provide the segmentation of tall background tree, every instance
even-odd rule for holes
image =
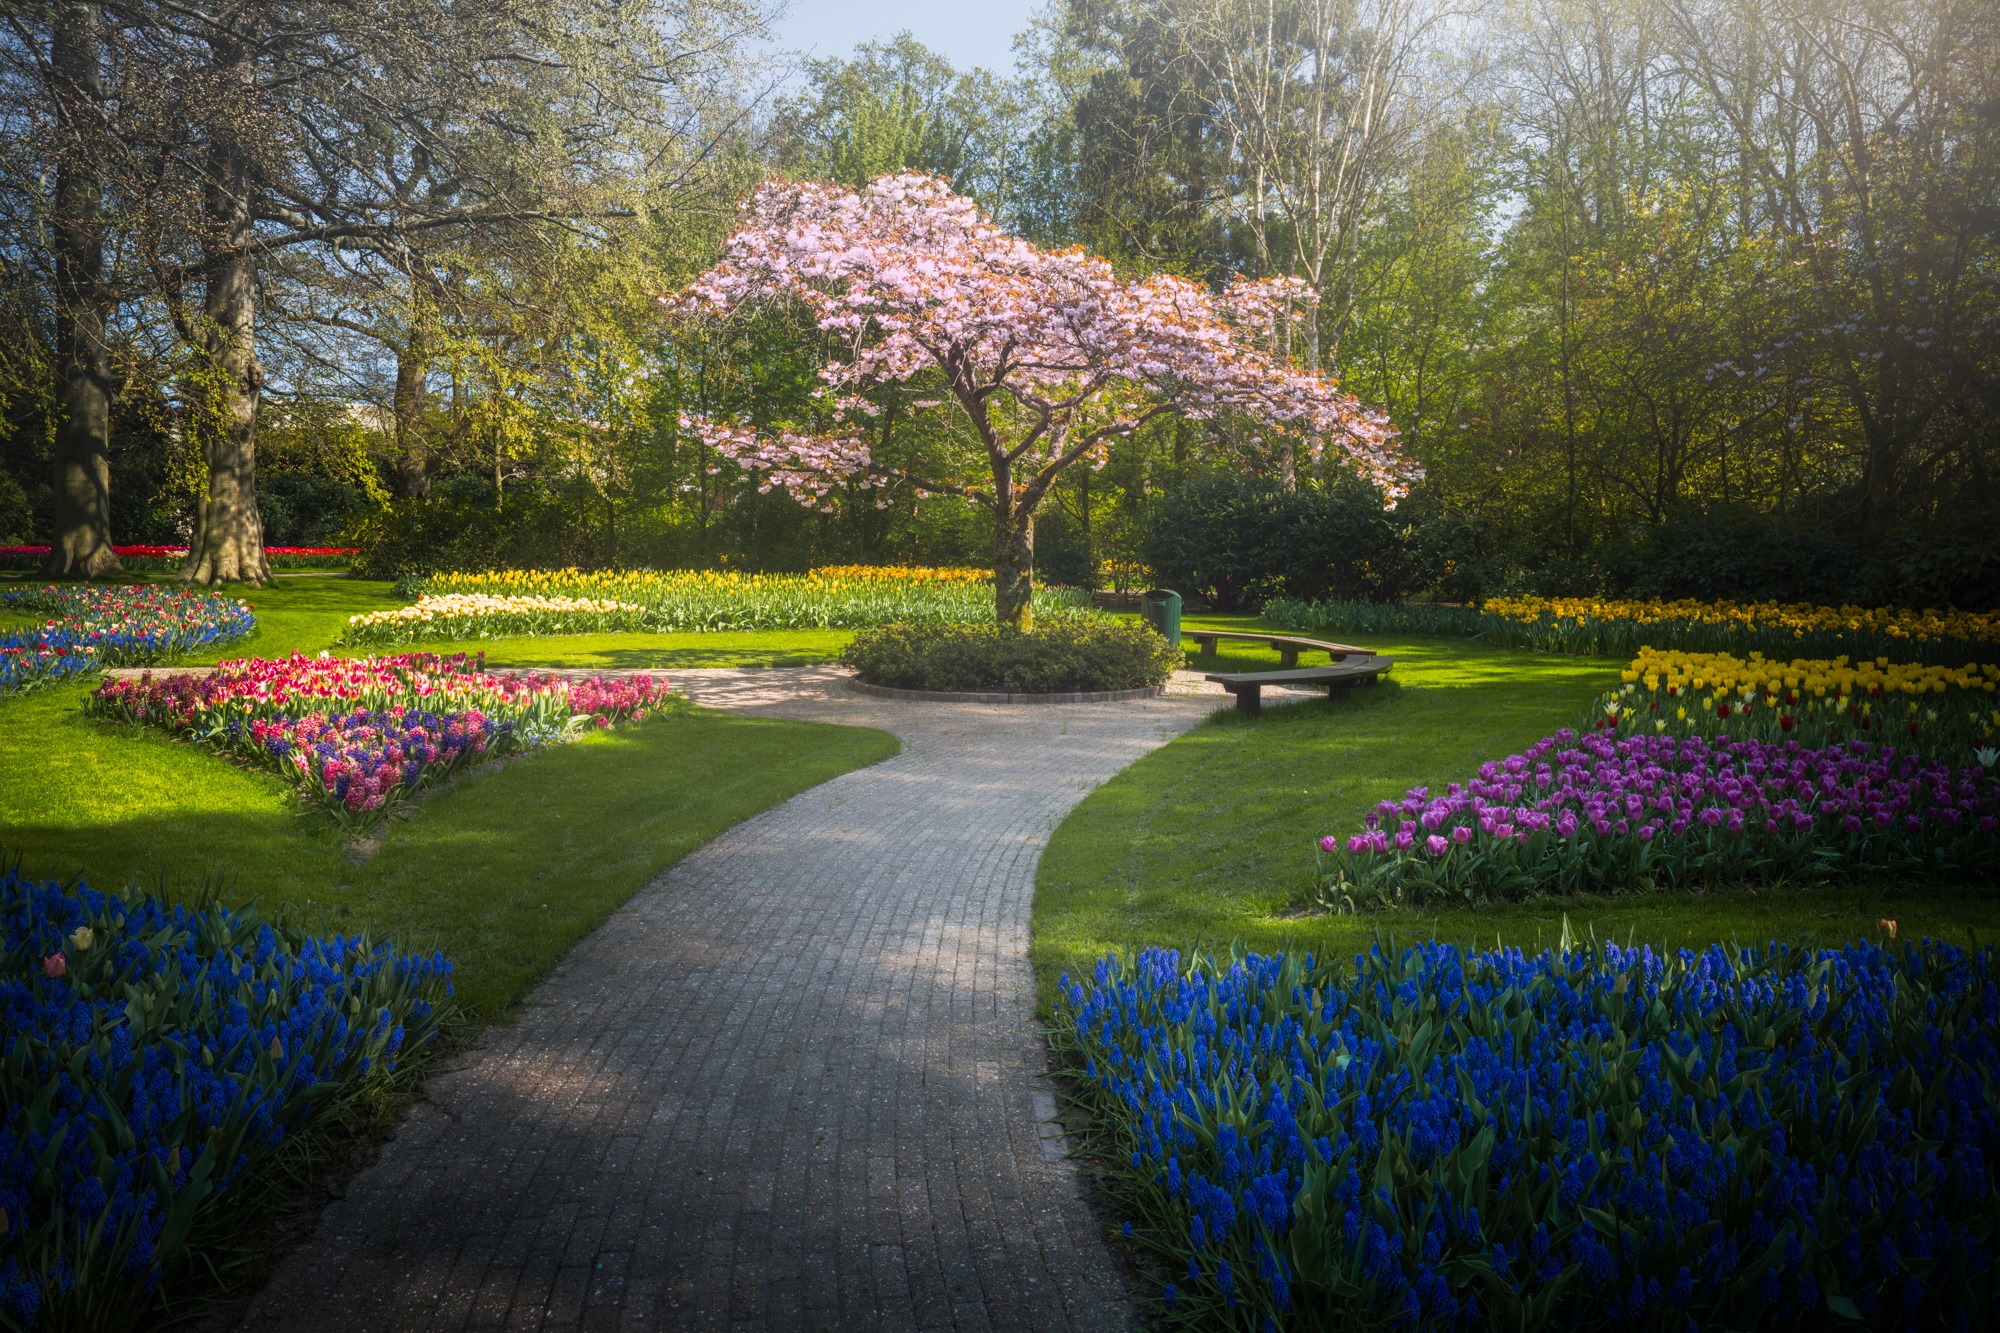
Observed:
[[[14,364],[31,377],[21,386],[42,402],[47,417],[53,533],[46,571],[57,577],[93,577],[118,571],[111,527],[109,459],[114,382],[112,340],[117,300],[106,267],[106,212],[127,162],[110,128],[125,82],[107,42],[104,17],[95,3],[62,3],[10,15],[0,39],[0,116],[4,116],[9,149],[0,160],[0,225],[4,225],[17,332],[26,339]]]
[[[128,301],[154,304],[178,335],[180,420],[204,476],[194,504],[186,578],[211,582],[268,578],[256,489],[256,444],[262,399],[274,380],[260,353],[268,270],[291,259],[292,277],[311,265],[371,276],[400,299],[404,421],[419,415],[438,276],[429,255],[464,248],[534,253],[581,231],[602,247],[647,213],[706,196],[706,166],[738,113],[733,84],[744,41],[761,32],[761,11],[735,0],[566,7],[535,0],[405,0],[359,9],[352,6],[132,3],[45,6],[12,25],[12,70],[62,92],[40,158],[58,163],[52,203],[57,260],[51,285],[66,393],[56,434],[63,457],[83,456],[67,442],[80,433],[102,442],[101,401],[83,391],[104,378],[93,359],[104,302],[88,258],[104,224],[91,137],[128,144],[161,186],[131,223],[146,285],[120,294]],[[145,118],[106,122],[101,91],[88,76],[101,30],[114,31],[126,81],[164,92]],[[426,484],[415,437],[403,439],[399,489],[419,494]],[[34,217],[36,180],[16,172],[19,216]]]
[[[1143,262],[1190,271],[1263,271],[1288,249],[1321,291],[1326,365],[1363,398],[1387,405],[1429,478],[1406,511],[1478,536],[1486,588],[1610,589],[1882,599],[1995,598],[2000,545],[1994,541],[1996,220],[2000,47],[1992,8],[1945,0],[1806,0],[1654,6],[1619,0],[1534,0],[1461,12],[1368,4],[1080,1],[1054,5],[1028,49],[1071,92],[1049,118],[1074,149],[1064,178],[1079,196],[1067,240],[1087,237],[1086,217],[1168,216],[1161,200],[1212,219],[1150,242]],[[1204,440],[1145,485],[1149,501],[1177,476],[1239,468],[1246,454]],[[1132,33],[1184,38],[1185,59],[1142,61]],[[1178,134],[1135,139],[1131,107],[1157,105]],[[1354,89],[1395,88],[1376,116]],[[1090,153],[1111,151],[1120,171],[1091,170]],[[1352,191],[1339,188],[1350,161],[1368,164]],[[1246,458],[1280,480],[1282,458]],[[1378,58],[1402,73],[1371,86]]]

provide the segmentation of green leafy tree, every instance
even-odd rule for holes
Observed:
[[[286,7],[158,5],[136,0],[118,7],[149,78],[180,90],[179,115],[159,145],[163,171],[194,182],[171,237],[180,254],[157,264],[163,301],[196,362],[187,375],[188,427],[201,446],[207,479],[183,576],[203,583],[267,578],[255,493],[255,438],[268,371],[259,356],[261,271],[289,251],[374,257],[410,282],[400,358],[415,363],[406,391],[424,383],[432,277],[400,255],[417,246],[472,245],[510,236],[546,237],[633,213],[636,196],[668,202],[680,197],[735,109],[718,90],[737,41],[756,27],[757,13],[728,0],[552,8],[532,0],[477,0],[469,5],[407,0],[358,10],[340,3]]]

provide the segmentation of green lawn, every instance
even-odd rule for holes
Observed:
[[[45,690],[0,702],[0,844],[32,874],[64,878],[80,874],[99,888],[122,889],[133,881],[179,893],[219,882],[226,899],[306,912],[340,927],[395,931],[408,946],[442,949],[459,968],[459,998],[474,1017],[496,1013],[588,930],[669,865],[731,825],[810,786],[897,752],[894,737],[871,729],[746,718],[693,708],[528,755],[419,802],[411,821],[391,820],[374,855],[358,862],[327,820],[300,807],[287,784],[154,732],[89,720],[79,711],[84,688]]]
[[[1314,844],[1323,833],[1351,834],[1377,802],[1416,785],[1441,786],[1572,721],[1616,678],[1620,663],[1491,649],[1461,640],[1367,643],[1398,661],[1383,685],[1341,699],[1270,707],[1255,721],[1224,712],[1134,764],[1088,797],[1058,828],[1040,864],[1033,919],[1033,955],[1046,1002],[1053,977],[1118,947],[1151,944],[1274,947],[1285,944],[1351,953],[1379,930],[1483,944],[1553,942],[1566,916],[1576,930],[1671,945],[1807,934],[1842,940],[1874,932],[1878,918],[1896,918],[1903,933],[2000,935],[2000,903],[1990,887],[1854,881],[1715,893],[1533,901],[1440,912],[1388,911],[1346,917],[1301,911],[1311,889]],[[1229,669],[1277,666],[1276,654],[1238,649]],[[1253,621],[1204,618],[1195,624],[1255,627]]]
[[[0,698],[0,852],[36,875],[83,878],[99,888],[122,890],[133,882],[179,894],[219,883],[226,898],[308,913],[337,927],[393,931],[410,947],[442,949],[459,968],[459,998],[473,1018],[494,1015],[596,923],[678,858],[744,818],[842,772],[894,754],[895,738],[875,730],[747,718],[693,708],[527,756],[420,801],[410,821],[392,820],[373,855],[359,857],[324,818],[302,808],[286,783],[145,729],[94,722],[80,711],[92,682]],[[495,664],[674,669],[832,660],[849,634],[812,632],[536,637],[424,648],[484,650]],[[259,615],[251,638],[204,653],[195,661],[326,649],[352,613],[402,604],[387,583],[301,576],[242,593]]]

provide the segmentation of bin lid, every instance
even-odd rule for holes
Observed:
[[[1149,589],[1143,595],[1146,599],[1157,600],[1164,600],[1168,598],[1179,599],[1180,595],[1175,591],[1163,589]]]

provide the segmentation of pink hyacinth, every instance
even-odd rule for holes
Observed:
[[[529,737],[559,734],[565,717],[587,718],[599,728],[656,712],[668,700],[668,682],[652,676],[571,682],[548,673],[488,673],[481,658],[411,654],[353,659],[296,655],[283,660],[247,659],[226,662],[208,673],[109,681],[92,695],[91,711],[129,721],[143,721],[269,766],[347,823],[362,811],[377,812],[469,761],[505,752]]]

